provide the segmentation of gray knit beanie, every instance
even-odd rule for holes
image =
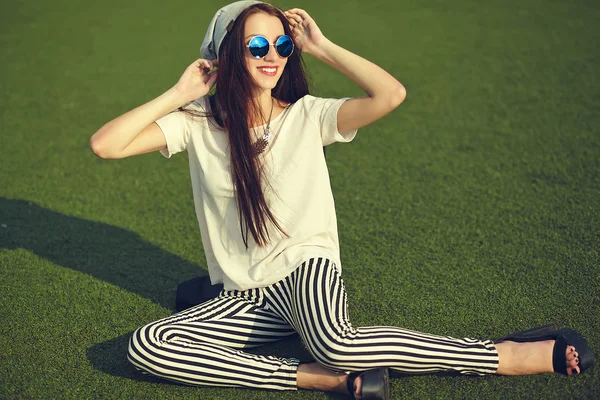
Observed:
[[[239,1],[225,6],[217,11],[210,23],[200,49],[201,56],[205,59],[212,60],[217,59],[220,47],[224,38],[231,28],[231,25],[242,12],[249,7],[255,4],[262,3],[261,1]]]

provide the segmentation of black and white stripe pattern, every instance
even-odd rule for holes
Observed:
[[[137,330],[131,338],[128,359],[140,370],[167,379],[193,385],[210,386],[248,387],[266,389],[292,390],[296,388],[296,371],[299,363],[298,359],[287,359],[244,353],[241,349],[254,347],[278,340],[297,332],[315,359],[328,368],[344,371],[359,371],[382,366],[386,366],[403,373],[418,374],[440,372],[480,375],[496,373],[498,365],[498,356],[493,342],[466,338],[462,339],[432,335],[394,327],[352,327],[348,319],[346,294],[343,283],[336,266],[327,259],[315,258],[304,263],[285,279],[269,287],[240,291],[225,291],[217,298],[172,316],[149,324]]]

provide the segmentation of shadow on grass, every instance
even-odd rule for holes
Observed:
[[[148,242],[135,233],[102,223],[66,215],[46,209],[32,202],[0,197],[0,249],[26,249],[58,265],[88,274],[149,299],[168,309],[174,310],[176,286],[183,280],[200,275],[201,271],[199,267]],[[111,375],[147,382],[167,382],[139,373],[126,359],[129,338],[132,332],[87,348],[87,357],[94,368]],[[312,359],[297,336],[249,351],[258,354],[266,354],[282,357],[295,357],[307,362]]]
[[[138,381],[155,382],[163,382],[162,380],[150,375],[144,375],[137,371],[131,363],[127,359],[128,342],[133,333],[133,331],[102,343],[99,343],[88,348],[86,352],[88,359],[94,368],[110,375],[131,379]]]
[[[178,282],[199,275],[203,272],[199,267],[148,242],[135,233],[109,225],[66,215],[46,209],[32,202],[20,200],[8,199],[0,197],[0,221],[4,226],[0,227],[0,249],[10,249],[24,248],[58,265],[88,274],[154,301],[164,307],[173,310],[175,305],[175,293]]]
[[[148,242],[135,233],[102,223],[66,215],[46,209],[32,202],[0,198],[0,223],[7,225],[0,228],[0,249],[10,249],[24,248],[58,265],[85,273],[147,298],[169,309],[174,310],[176,286],[183,280],[198,275],[202,271],[199,267]],[[138,372],[127,360],[128,343],[132,332],[101,343],[95,344],[87,349],[87,357],[94,368],[107,374],[143,382],[169,382]],[[314,361],[297,335],[282,341],[247,351],[256,354],[267,354],[279,357],[294,357],[306,362]],[[347,398],[340,394],[328,393],[330,399]]]

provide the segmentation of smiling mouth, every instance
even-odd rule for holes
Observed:
[[[277,73],[278,67],[258,67],[257,69],[263,74],[267,75],[268,76],[275,76]]]

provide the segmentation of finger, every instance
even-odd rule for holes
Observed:
[[[206,66],[211,70],[215,68],[217,64],[217,60],[216,59],[214,60],[202,60],[204,61]]]
[[[211,65],[208,60],[200,59],[198,59],[193,65],[195,68],[201,71],[208,69],[211,69]]]
[[[297,23],[301,23],[302,21],[302,17],[296,14],[291,14],[291,13],[287,15],[288,20],[291,20],[296,22]]]
[[[298,24],[297,23],[291,16],[286,16],[287,21],[290,26],[290,27],[294,27]]]
[[[294,8],[287,11],[291,13],[291,14],[296,15],[302,18],[303,19],[309,19],[310,17],[308,13],[305,10],[297,8]]]
[[[213,61],[215,60],[204,60],[206,61],[205,64],[203,64],[202,72],[208,74],[213,72],[216,71],[216,62]]]
[[[211,87],[215,84],[217,77],[217,71],[214,72],[210,74],[208,79],[206,83],[209,87]]]
[[[293,24],[298,24],[298,25],[302,24],[302,19],[300,16],[296,15],[291,15],[288,17],[288,21],[289,21]]]
[[[292,34],[295,40],[297,40],[301,38],[304,34],[304,30],[298,27],[296,27],[292,29]]]

